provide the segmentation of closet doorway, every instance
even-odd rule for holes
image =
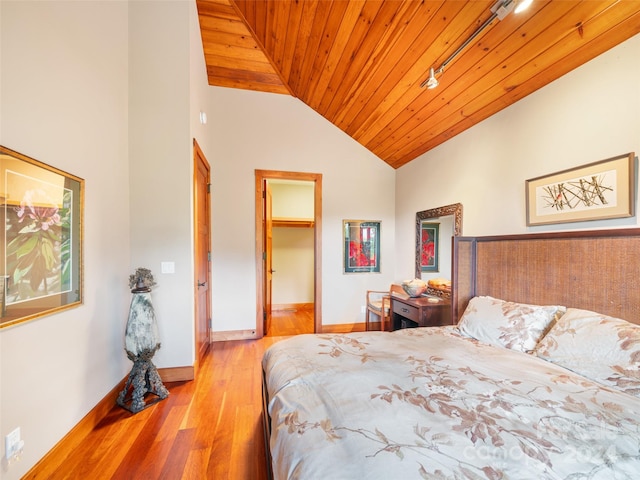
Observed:
[[[260,170],[256,170],[256,277],[257,281],[256,322],[256,334],[258,338],[268,334],[271,329],[277,336],[280,325],[273,322],[301,322],[292,326],[292,331],[302,333],[320,332],[322,323],[321,314],[321,174]]]

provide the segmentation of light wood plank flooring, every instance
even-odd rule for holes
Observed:
[[[297,311],[285,311],[274,314],[271,331],[279,334],[258,340],[217,342],[211,345],[200,366],[195,381],[165,384],[170,392],[170,397],[134,415],[116,405],[59,467],[42,469],[47,474],[28,478],[67,479],[168,479],[265,480],[267,476],[262,420],[261,361],[265,348],[286,337],[282,332],[292,335],[307,331],[308,315],[296,319]]]
[[[272,313],[272,319],[270,327],[265,335],[270,336],[284,336],[310,333],[314,333],[314,312],[312,304],[309,308],[296,308],[281,310],[274,310]]]

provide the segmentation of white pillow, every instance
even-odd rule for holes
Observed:
[[[559,365],[600,383],[640,397],[640,326],[620,319],[589,311],[570,308],[541,341],[535,349],[535,354],[539,357]]]
[[[471,299],[458,324],[459,330],[464,334],[486,343],[524,352],[529,352],[533,350],[538,342],[548,330],[555,319],[564,313],[566,307],[558,306],[542,306],[525,304],[506,301],[487,296],[479,296]]]

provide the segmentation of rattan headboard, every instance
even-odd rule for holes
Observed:
[[[483,237],[454,237],[453,268],[452,276],[453,290],[452,300],[453,318],[457,323],[472,296],[487,295],[515,302],[543,305],[562,305],[594,311],[640,324],[640,228],[625,229],[516,235]]]

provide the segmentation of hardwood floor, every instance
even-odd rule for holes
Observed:
[[[69,454],[57,464],[40,464],[34,473],[26,475],[26,479],[164,479],[266,480],[267,476],[262,419],[262,376],[261,361],[265,350],[271,345],[291,335],[313,332],[313,310],[280,310],[273,317],[269,336],[258,340],[232,341],[212,343],[192,382],[164,383],[169,390],[169,397],[134,415],[115,405],[90,433],[76,446],[62,447]]]
[[[266,480],[267,476],[262,420],[261,361],[265,348],[287,337],[282,335],[284,331],[299,333],[307,328],[308,316],[300,312],[284,311],[275,315],[271,331],[281,335],[264,337],[259,340],[218,342],[211,345],[198,370],[194,382],[167,383],[170,394],[168,398],[134,415],[116,405],[76,448],[70,448],[69,455],[58,465],[42,465],[37,474],[26,478],[67,479],[167,479]],[[293,318],[301,314],[302,322]]]
[[[309,307],[303,308],[296,308],[280,310],[272,310],[271,324],[266,334],[268,336],[285,336],[309,333],[314,333],[314,316],[313,303]]]
[[[78,447],[72,451],[60,467],[36,478],[61,479],[232,479],[263,480],[267,478],[261,412],[261,376],[260,361],[265,348],[285,337],[266,337],[260,340],[219,342],[212,344],[200,367],[195,380],[191,382],[165,384],[171,393],[168,398],[134,415],[116,405]]]

